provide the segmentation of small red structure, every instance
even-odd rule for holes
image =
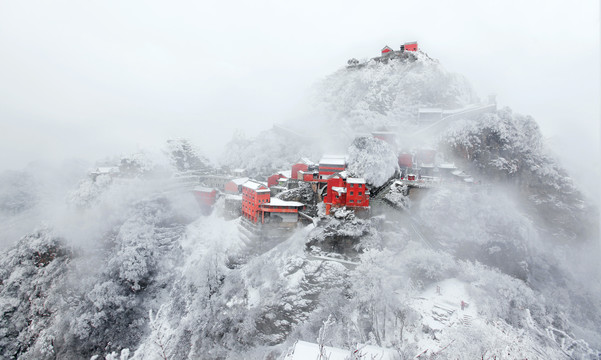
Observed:
[[[224,190],[226,193],[233,194],[240,194],[242,190],[242,186],[245,182],[249,180],[249,178],[245,177],[244,178],[240,178],[234,179],[228,182],[224,185]]]
[[[298,162],[292,165],[291,174],[291,179],[297,179],[302,180],[302,179],[299,175],[299,171],[303,171],[305,172],[309,171],[309,167],[313,167],[315,165],[313,162],[306,158],[301,158]]]
[[[328,177],[336,173],[344,171],[346,168],[346,161],[345,156],[338,156],[326,155],[320,160],[319,165],[319,182],[328,182]]]
[[[347,178],[347,187],[346,206],[355,207],[369,207],[369,191],[366,186],[366,181],[361,178]]]
[[[247,180],[242,186],[242,213],[244,217],[256,223],[260,220],[262,221],[260,210],[260,206],[270,201],[270,191],[266,185],[253,180]]]
[[[198,186],[193,189],[193,193],[200,206],[206,208],[210,208],[215,204],[217,191],[215,189],[199,186]]]
[[[265,223],[266,217],[269,222],[292,224],[298,222],[298,211],[304,207],[303,203],[292,201],[286,201],[276,198],[271,198],[270,191],[266,185],[253,180],[249,180],[242,185],[242,215],[249,220],[256,223],[260,222]]]
[[[369,190],[367,189],[365,180],[361,178],[347,178],[346,172],[341,172],[332,175],[327,179],[328,187],[326,196],[324,198],[324,202],[326,205],[326,214],[329,214],[331,207],[355,207],[365,208],[369,207]]]
[[[279,174],[275,174],[268,177],[267,182],[267,186],[270,187],[271,187],[278,184],[278,180],[283,177],[282,175],[278,173]]]
[[[327,180],[328,187],[327,192],[323,199],[323,200],[326,205],[326,213],[329,213],[329,206],[341,207],[346,205],[346,172],[342,172],[331,175]]]
[[[412,154],[407,153],[403,153],[398,156],[398,164],[400,168],[411,168],[413,165],[413,158]]]
[[[384,55],[389,54],[387,53],[393,52],[393,49],[388,46],[386,46],[381,50],[381,54]]]
[[[316,170],[310,170],[308,171],[299,171],[298,176],[299,176],[299,180],[301,180],[305,182],[317,182],[319,179],[319,172]]]
[[[281,171],[269,177],[267,183],[268,187],[270,187],[274,186],[278,184],[280,179],[287,179],[291,178],[291,171],[287,170],[289,171]]]
[[[404,50],[407,51],[418,51],[418,46],[417,41],[412,41],[414,42],[406,42],[404,45]]]

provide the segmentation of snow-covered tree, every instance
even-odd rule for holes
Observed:
[[[166,148],[164,151],[168,157],[172,165],[176,170],[181,172],[194,170],[195,171],[205,171],[210,169],[210,164],[207,158],[202,155],[201,154],[198,148],[193,145],[189,139],[173,139],[167,141]]]
[[[394,151],[389,144],[379,139],[369,136],[356,137],[348,149],[348,171],[350,176],[361,177],[365,179],[367,183],[376,186],[381,186],[399,170],[398,164],[398,160]]]

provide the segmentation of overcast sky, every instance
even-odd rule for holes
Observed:
[[[95,159],[143,148],[156,149],[169,137],[189,137],[211,156],[221,150],[235,128],[252,135],[294,115],[309,86],[346,64],[346,59],[376,56],[385,44],[396,48],[404,41],[418,40],[421,48],[450,70],[464,74],[482,96],[496,92],[499,104],[536,117],[546,136],[565,147],[558,149],[572,157],[584,152],[599,157],[600,80],[600,12],[598,0],[560,1],[260,1],[0,1],[0,169],[18,169],[36,158],[57,159],[80,157]]]

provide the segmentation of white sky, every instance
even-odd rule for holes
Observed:
[[[134,151],[137,147],[157,149],[170,137],[189,137],[211,156],[222,150],[234,129],[241,129],[251,136],[294,114],[309,87],[353,58],[374,57],[385,44],[396,48],[404,41],[419,40],[420,47],[450,70],[466,75],[482,96],[496,92],[499,104],[535,117],[546,135],[563,146],[560,150],[568,160],[586,154],[587,160],[593,155],[598,166],[600,101],[600,12],[598,0],[560,1],[261,1],[0,1],[0,169],[20,168],[33,159],[96,158]]]

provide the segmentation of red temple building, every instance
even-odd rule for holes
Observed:
[[[344,171],[346,168],[346,160],[344,156],[338,156],[326,155],[319,161],[319,181],[324,183],[328,181],[328,177],[336,173]]]
[[[299,176],[299,172],[301,171],[305,172],[309,172],[311,167],[312,169],[315,165],[313,162],[306,158],[301,158],[298,162],[292,165],[291,173],[291,177],[289,178],[294,179],[303,180],[301,176]]]
[[[298,211],[304,207],[303,203],[292,201],[286,201],[276,198],[271,198],[270,190],[266,185],[253,180],[249,180],[242,185],[242,213],[245,218],[255,223],[263,223],[267,222],[276,223],[284,223],[291,224],[298,222]]]
[[[306,182],[318,182],[319,180],[319,174],[318,170],[310,170],[306,171],[299,171],[298,174],[298,179],[303,181]]]
[[[196,199],[201,207],[210,208],[215,204],[217,192],[216,189],[198,186],[193,189],[193,193]]]
[[[261,214],[259,209],[262,204],[269,203],[270,199],[270,190],[266,185],[253,180],[247,180],[242,186],[242,213],[244,217],[253,222],[261,221]]]
[[[386,46],[381,50],[381,54],[384,55],[388,54],[389,53],[393,52],[393,49],[388,46]]]
[[[291,178],[291,171],[281,171],[279,172],[269,177],[268,176],[267,183],[268,187],[271,187],[277,185],[280,179],[287,179]]]
[[[398,164],[400,168],[412,168],[413,164],[413,158],[412,154],[407,153],[403,153],[398,156]]]
[[[324,202],[326,205],[326,214],[329,214],[331,207],[340,207],[363,208],[369,207],[369,190],[367,189],[365,180],[361,178],[347,178],[346,172],[341,172],[331,175],[327,180],[328,187],[326,196],[324,196]]]
[[[245,182],[249,180],[249,178],[245,177],[241,178],[234,179],[224,184],[224,190],[226,193],[233,194],[240,194],[242,191],[242,186]]]
[[[418,46],[417,41],[412,41],[414,42],[406,42],[404,45],[404,50],[407,51],[418,51]]]

